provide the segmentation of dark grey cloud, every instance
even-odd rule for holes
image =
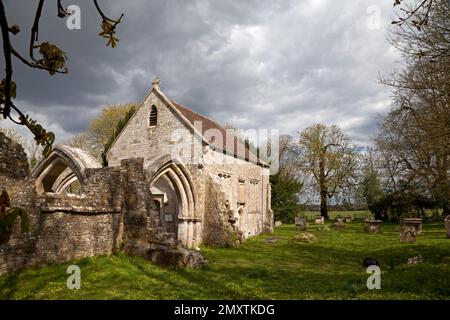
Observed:
[[[51,77],[44,72],[29,69],[14,60],[14,78],[19,87],[17,103],[55,132],[61,140],[84,131],[103,104],[142,100],[150,88],[152,80],[158,74],[162,80],[162,88],[171,98],[223,123],[229,123],[242,128],[277,128],[283,133],[293,134],[314,123],[338,124],[357,142],[365,144],[376,131],[377,115],[386,111],[389,106],[390,91],[377,83],[378,72],[386,73],[393,69],[397,54],[388,44],[385,37],[385,28],[392,13],[392,3],[377,4],[380,14],[380,28],[374,30],[366,25],[371,17],[367,11],[375,2],[370,0],[352,1],[313,0],[245,1],[180,0],[130,1],[105,0],[101,2],[105,12],[113,17],[125,12],[125,18],[119,28],[120,45],[115,49],[106,48],[104,40],[97,36],[100,29],[100,19],[91,1],[67,1],[64,5],[77,4],[81,9],[82,29],[69,31],[65,26],[65,21],[56,17],[54,1],[47,1],[41,25],[40,40],[51,40],[68,53],[70,73]],[[25,53],[36,3],[28,0],[5,0],[10,23],[19,23],[23,32],[13,38],[16,47]]]

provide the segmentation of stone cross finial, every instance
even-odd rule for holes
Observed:
[[[161,82],[159,77],[157,77],[153,80],[152,85],[154,87],[159,88],[160,86],[160,82]]]

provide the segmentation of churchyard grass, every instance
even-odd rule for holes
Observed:
[[[450,299],[450,239],[446,238],[443,222],[425,223],[421,234],[413,244],[399,243],[399,224],[383,223],[381,234],[365,234],[361,220],[348,225],[344,231],[320,231],[318,226],[310,224],[307,230],[318,238],[314,243],[294,242],[293,238],[298,232],[293,225],[284,225],[276,229],[275,234],[258,236],[235,248],[201,248],[208,261],[208,267],[199,270],[166,268],[153,265],[144,259],[120,254],[107,257],[95,257],[37,269],[28,269],[0,277],[0,300],[9,299]],[[366,257],[378,260],[381,267],[381,290],[368,290],[366,284],[369,275],[361,264]],[[74,264],[81,268],[81,290],[70,290],[66,288],[67,267]],[[421,255],[424,263],[407,265],[408,258]]]

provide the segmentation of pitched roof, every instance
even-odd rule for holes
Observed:
[[[195,112],[187,107],[172,100],[170,101],[173,105],[190,123],[194,128],[196,122],[201,122],[202,136],[208,141],[210,145],[219,149],[219,151],[223,151],[236,157],[249,161],[253,160],[258,162],[258,164],[262,164],[260,160],[249,148],[249,146],[244,143],[235,135],[229,136],[232,130],[227,130],[216,122],[207,117]],[[205,137],[206,132],[211,129],[219,131],[222,135],[224,142],[219,141],[209,140],[210,137]]]

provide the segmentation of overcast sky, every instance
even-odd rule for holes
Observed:
[[[105,40],[98,36],[101,20],[91,1],[63,1],[65,6],[76,4],[81,7],[81,30],[67,30],[65,20],[56,17],[56,1],[46,1],[40,31],[40,40],[54,42],[67,53],[70,74],[50,76],[45,71],[31,70],[14,59],[14,78],[18,86],[16,104],[56,133],[59,142],[85,130],[104,104],[143,100],[150,88],[154,76],[160,76],[162,90],[171,98],[223,124],[229,123],[239,128],[274,128],[293,135],[314,123],[337,124],[358,143],[367,145],[377,129],[378,116],[388,110],[390,103],[390,89],[377,84],[377,75],[392,72],[399,57],[386,41],[386,29],[393,17],[392,0],[297,0],[135,0],[131,1],[105,0],[100,1],[105,12],[113,18],[123,12],[125,16],[118,29],[120,44],[116,49],[107,48]],[[23,0],[4,0],[10,25],[18,23],[22,31],[12,38],[15,47],[25,54],[37,1]],[[1,58],[1,70],[5,63]]]

